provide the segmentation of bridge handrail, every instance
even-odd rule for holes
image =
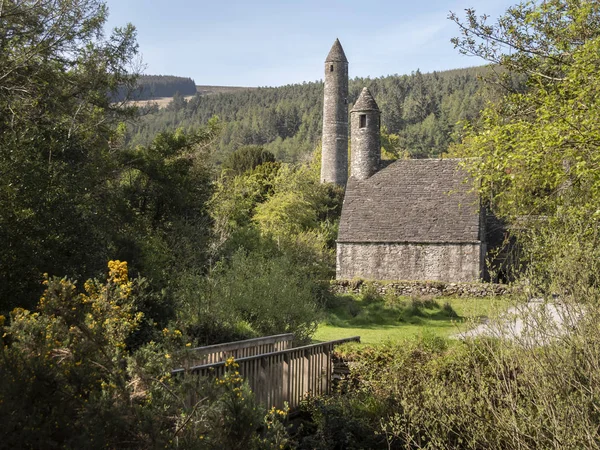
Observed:
[[[322,346],[333,347],[350,342],[360,342],[360,335],[346,338],[318,343],[266,353],[234,359],[238,364],[244,362],[279,355],[285,355],[293,352],[306,351]],[[178,375],[184,372],[197,372],[212,368],[217,368],[226,365],[226,360],[217,362],[199,365],[188,368],[182,368],[171,371],[171,375]]]
[[[196,352],[201,351],[200,354],[205,354],[217,351],[224,351],[237,348],[245,348],[260,344],[266,344],[293,340],[294,336],[291,332],[286,334],[283,334],[261,337],[238,341],[234,341],[226,343],[216,344],[188,349],[185,351],[192,352]]]
[[[182,354],[189,360],[196,360],[196,365],[201,360],[201,364],[210,364],[225,360],[228,356],[241,357],[245,357],[268,352],[283,350],[289,347],[294,338],[293,333],[288,333],[243,340],[211,345],[182,350]],[[194,362],[189,363],[194,365]]]

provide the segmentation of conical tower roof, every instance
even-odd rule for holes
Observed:
[[[348,62],[346,56],[339,40],[340,39],[336,39],[325,61],[326,62]]]
[[[364,87],[362,91],[352,109],[351,112],[362,111],[380,111],[376,102],[374,98],[370,92],[367,87]]]

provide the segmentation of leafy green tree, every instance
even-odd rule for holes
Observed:
[[[382,152],[382,159],[396,159],[406,157],[406,153],[402,149],[400,143],[400,139],[398,135],[388,132],[387,128],[383,126],[380,133]]]
[[[235,175],[240,175],[261,165],[268,162],[275,162],[275,156],[270,152],[259,146],[247,146],[237,149],[235,152],[231,153],[223,163],[222,170],[230,172]]]
[[[597,244],[600,214],[600,155],[599,100],[596,87],[600,81],[600,38],[596,24],[600,18],[600,6],[595,2],[563,2],[549,1],[538,5],[528,4],[509,9],[497,27],[490,28],[481,36],[482,25],[474,19],[464,32],[473,31],[461,45],[479,53],[485,48],[468,40],[480,36],[487,42],[514,42],[514,54],[501,56],[493,53],[487,57],[497,57],[509,67],[524,71],[529,77],[527,93],[508,94],[499,104],[490,106],[484,111],[480,127],[471,128],[458,154],[477,158],[468,160],[471,171],[480,185],[483,196],[490,200],[493,209],[512,223],[512,230],[518,236],[531,269],[540,270],[530,279],[558,292],[572,292],[575,285],[589,283],[596,284],[598,279],[598,256]]]
[[[583,44],[599,36],[600,32],[600,6],[596,1],[580,0],[549,0],[545,1],[528,1],[509,8],[493,25],[488,22],[489,16],[485,15],[478,17],[474,9],[467,9],[465,21],[452,12],[449,17],[460,27],[461,36],[451,40],[461,53],[478,56],[504,67],[509,71],[534,76],[538,83],[551,84],[565,79],[566,70],[574,61],[575,52]]]
[[[316,226],[316,211],[309,202],[296,193],[292,192],[284,192],[273,196],[266,202],[261,204],[257,207],[254,219],[262,230],[275,236],[283,236],[296,234]]]
[[[98,0],[53,0],[41,2],[15,0],[2,2],[0,18],[0,193],[0,239],[4,244],[0,250],[0,309],[5,310],[16,305],[31,305],[39,294],[41,274],[45,272],[85,276],[99,271],[108,259],[110,229],[114,229],[111,190],[108,182],[115,173],[115,150],[119,140],[118,122],[132,115],[130,111],[112,103],[111,96],[121,86],[133,86],[132,67],[137,50],[134,27],[116,28],[110,36],[104,36],[103,29],[107,16],[105,3]]]
[[[237,176],[227,176],[227,171],[222,172],[222,176],[215,184],[214,193],[209,203],[210,214],[214,222],[215,248],[219,248],[238,231],[252,226],[252,219],[257,205],[265,201],[268,196],[273,193],[273,183],[278,171],[281,167],[280,163],[264,163],[254,169]]]
[[[343,194],[342,190],[334,186],[321,184],[319,180],[319,153],[316,152],[312,162],[295,166],[285,165],[281,167],[273,181],[273,193],[261,204],[257,206],[253,219],[258,226],[262,233],[269,234],[278,239],[295,236],[308,231],[324,232],[322,242],[332,242],[336,236],[336,226],[327,227],[337,223],[341,210],[341,205]]]
[[[177,285],[178,274],[191,268],[199,273],[205,272],[208,263],[213,224],[206,205],[212,194],[212,171],[207,162],[211,143],[219,133],[219,123],[215,120],[205,127],[190,133],[181,131],[160,133],[150,145],[133,149],[124,149],[119,153],[120,173],[114,188],[120,227],[114,230],[113,243],[116,257],[130,262],[133,272],[147,277],[152,288],[158,295],[142,309],[147,318],[163,326],[174,316],[175,300],[173,296],[173,286]]]

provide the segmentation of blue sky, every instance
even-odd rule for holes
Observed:
[[[165,74],[192,77],[199,85],[262,86],[276,86],[322,79],[323,62],[335,38],[340,39],[350,63],[350,76],[377,77],[392,74],[408,74],[417,69],[425,72],[478,65],[484,61],[458,54],[449,41],[459,33],[456,25],[446,18],[450,11],[462,14],[465,8],[475,7],[478,13],[485,13],[495,18],[518,1],[500,0],[391,0],[297,0],[231,0],[225,1],[183,0],[107,0],[110,12],[107,28],[132,23],[136,28],[146,74]]]

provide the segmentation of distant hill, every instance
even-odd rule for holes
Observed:
[[[194,85],[192,90],[190,83],[195,83],[191,78],[187,78],[168,76],[151,76],[145,75],[140,78],[137,89],[128,95],[130,103],[140,106],[145,106],[149,103],[157,105],[159,109],[167,107],[172,100],[174,95],[178,93],[188,100],[195,95],[210,95],[222,93],[231,93],[255,88],[249,87],[225,86]],[[116,101],[124,100],[126,93],[120,92]]]
[[[146,115],[129,133],[128,140],[134,144],[147,144],[158,132],[179,127],[191,129],[205,123],[210,117],[217,115],[225,122],[216,153],[216,161],[222,161],[230,153],[243,145],[261,145],[276,155],[279,160],[294,161],[307,157],[321,140],[323,88],[322,81],[274,87],[244,88],[236,87],[197,86],[197,95],[170,103],[167,107]],[[450,144],[459,140],[461,125],[457,125],[459,121],[476,119],[484,105],[494,94],[480,78],[491,71],[490,67],[476,67],[424,74],[417,70],[409,75],[393,75],[374,79],[366,78],[353,78],[349,84],[349,107],[351,107],[363,87],[367,85],[375,97],[382,112],[382,124],[387,132],[383,144],[397,156],[424,157],[435,157],[446,151]]]
[[[115,101],[121,101],[125,99],[133,101],[140,101],[149,100],[167,97],[172,97],[177,92],[183,96],[195,95],[197,91],[194,80],[190,78],[166,75],[141,75],[138,79],[136,88],[132,92],[128,92],[122,88],[116,96]]]

